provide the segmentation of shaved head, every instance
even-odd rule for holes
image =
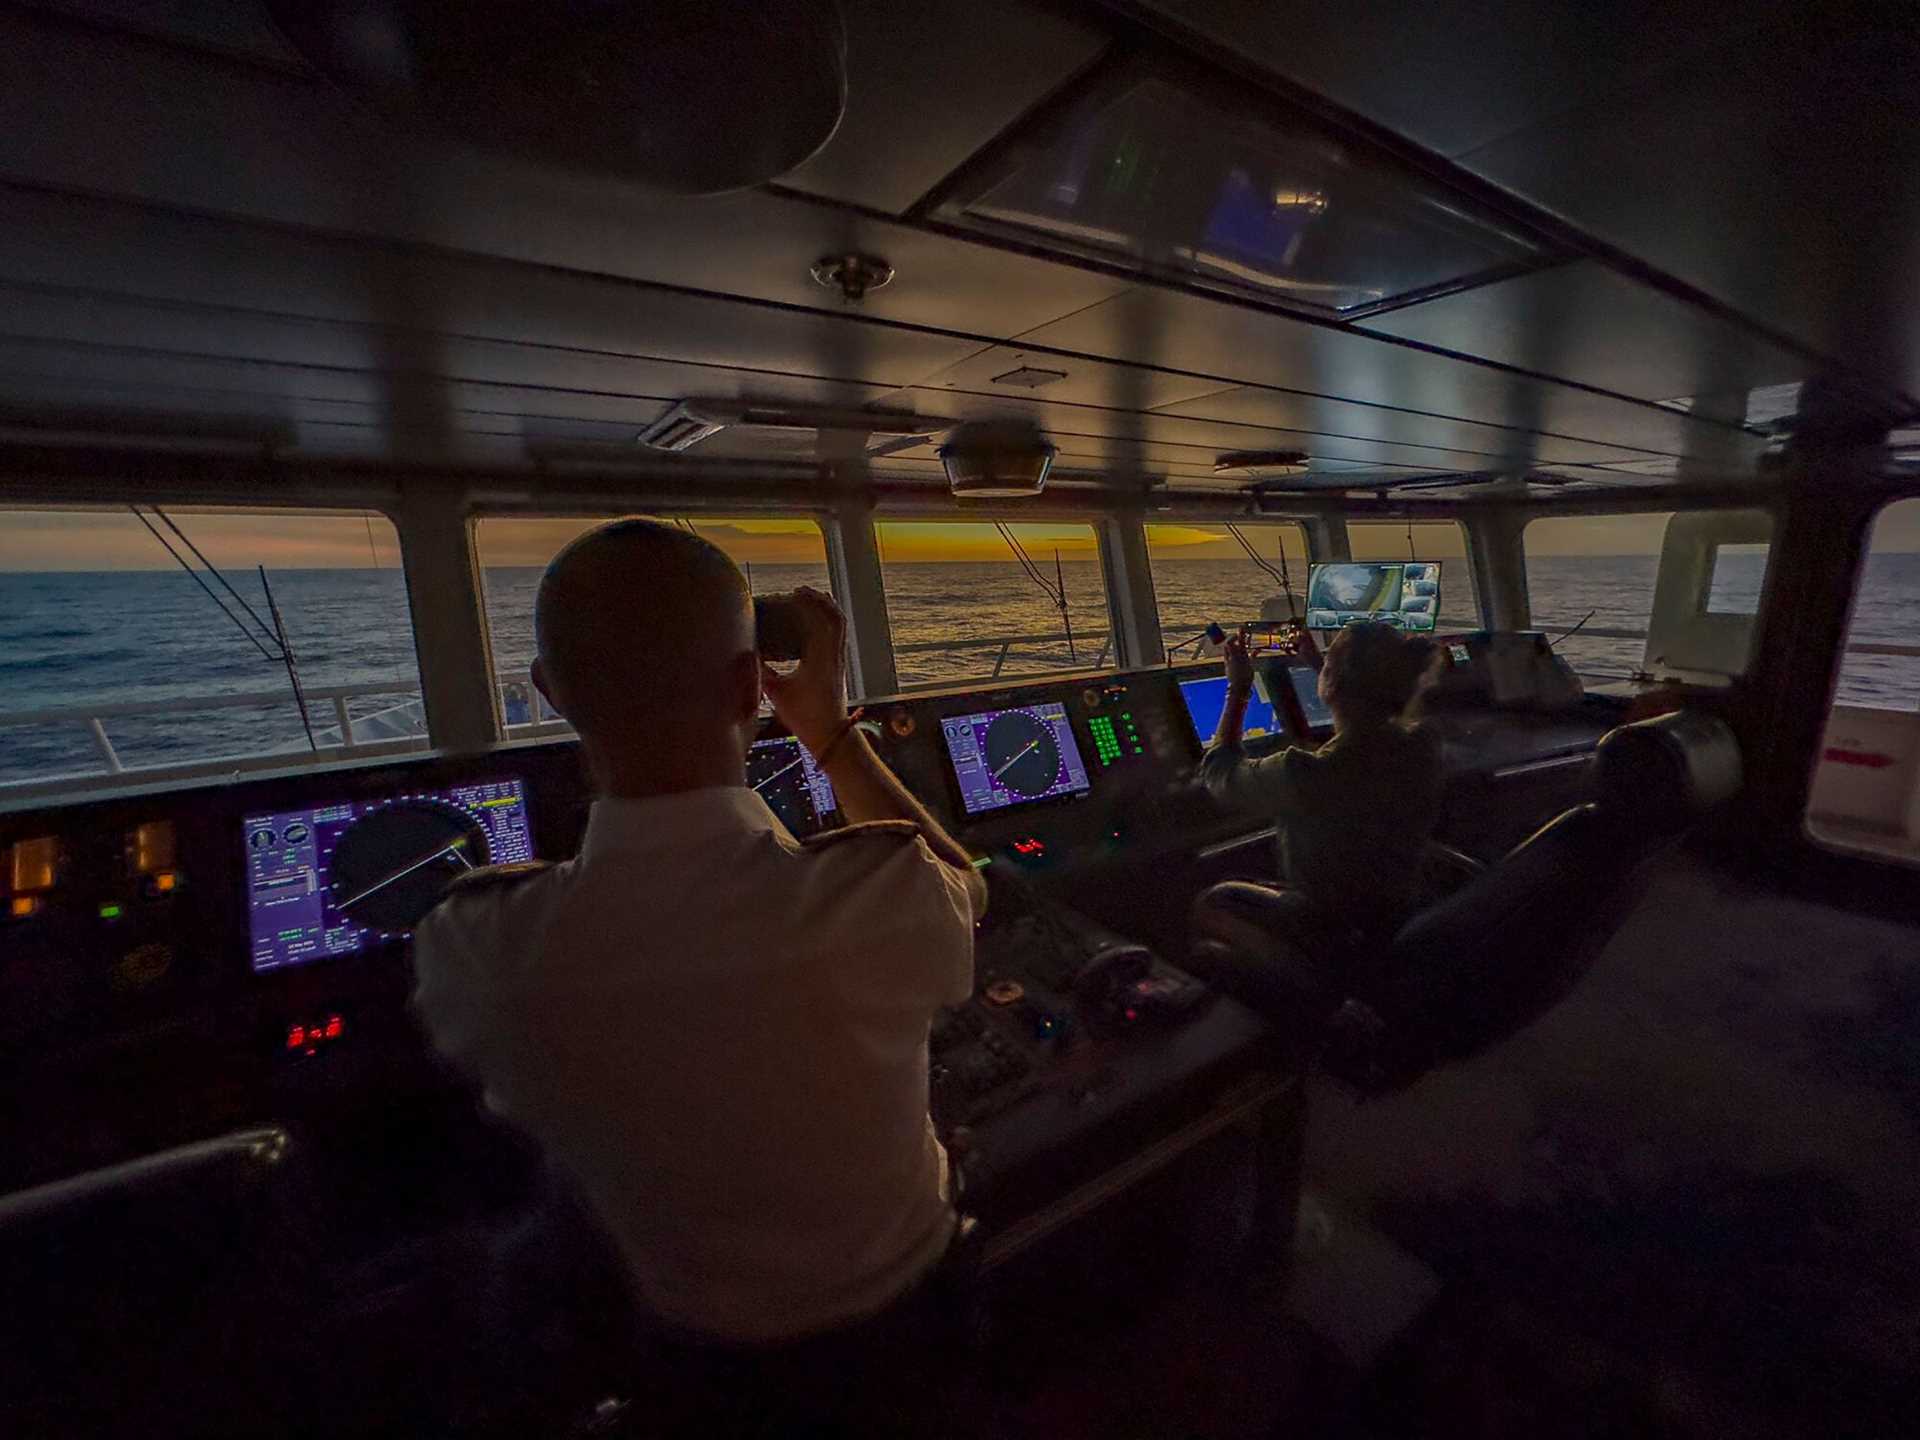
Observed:
[[[757,717],[760,694],[751,597],[743,575],[724,551],[695,534],[661,522],[637,519],[609,523],[576,539],[556,556],[541,579],[535,606],[536,679],[551,702],[579,731],[596,771],[696,768],[719,750],[743,766],[747,732]],[[635,791],[647,791],[646,774],[636,774]]]

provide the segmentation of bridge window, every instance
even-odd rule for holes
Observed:
[[[534,599],[542,572],[555,555],[577,536],[620,516],[604,515],[592,517],[486,517],[474,523],[475,547],[482,575],[487,623],[507,734],[517,736],[569,728],[549,710],[531,683]],[[802,584],[830,592],[824,540],[819,526],[812,519],[783,517],[673,519],[716,545],[740,565],[756,594],[786,592]]]
[[[1911,861],[1920,860],[1920,619],[1916,618],[1915,598],[1920,595],[1920,497],[1889,504],[1876,519],[1856,589],[1834,703],[1816,767],[1809,808],[1809,826],[1817,838],[1848,848],[1877,851]]]
[[[395,528],[383,515],[360,511],[245,511],[188,507],[10,508],[0,513],[0,798],[229,770],[392,753],[426,745],[413,635]]]
[[[1083,524],[882,522],[876,525],[898,681],[905,688],[1112,665],[1113,653],[1104,584],[1094,529]]]
[[[1457,522],[1348,522],[1347,531],[1353,561],[1437,561],[1441,563],[1439,630],[1460,632],[1481,629],[1482,621],[1467,549],[1465,532]]]
[[[1234,622],[1263,617],[1263,606],[1277,617],[1289,614],[1283,597],[1290,585],[1302,615],[1310,569],[1304,532],[1298,524],[1248,523],[1231,526],[1159,523],[1145,526],[1152,574],[1164,644],[1174,658],[1190,658],[1213,621],[1230,627]]]
[[[1532,624],[1555,639],[1555,650],[1586,680],[1611,681],[1629,678],[1642,670],[1663,544],[1672,513],[1656,513],[1540,518],[1527,525],[1523,536]],[[1764,571],[1764,547],[1728,547],[1725,569],[1716,562],[1709,607],[1731,606],[1737,598],[1757,603],[1759,575]],[[1762,551],[1760,567],[1749,577],[1751,562],[1730,552],[1748,548]]]

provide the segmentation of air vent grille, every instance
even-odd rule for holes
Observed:
[[[677,453],[686,451],[725,428],[725,423],[708,418],[695,412],[682,402],[636,435],[636,442],[642,446],[659,451]]]

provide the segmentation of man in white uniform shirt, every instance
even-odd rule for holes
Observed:
[[[784,677],[758,657],[749,589],[732,561],[704,539],[653,521],[624,521],[578,538],[546,570],[536,602],[537,686],[575,726],[598,792],[578,858],[557,866],[479,876],[459,886],[418,930],[416,1006],[437,1048],[483,1083],[489,1105],[536,1139],[574,1181],[623,1254],[644,1305],[679,1331],[729,1344],[774,1345],[851,1326],[912,1292],[940,1261],[955,1233],[947,1161],[927,1114],[927,1037],[936,1008],[966,999],[973,985],[972,934],[986,888],[966,855],[892,775],[845,713],[843,616],[826,596],[800,591],[804,658]],[[829,776],[850,828],[798,843],[745,781],[762,695]]]

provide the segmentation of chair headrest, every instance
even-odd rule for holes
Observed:
[[[1718,717],[1698,712],[1682,711],[1614,728],[1600,739],[1594,758],[1594,777],[1601,806],[1622,809],[1677,822],[1697,816],[1734,796],[1744,783],[1740,746],[1731,729]]]

